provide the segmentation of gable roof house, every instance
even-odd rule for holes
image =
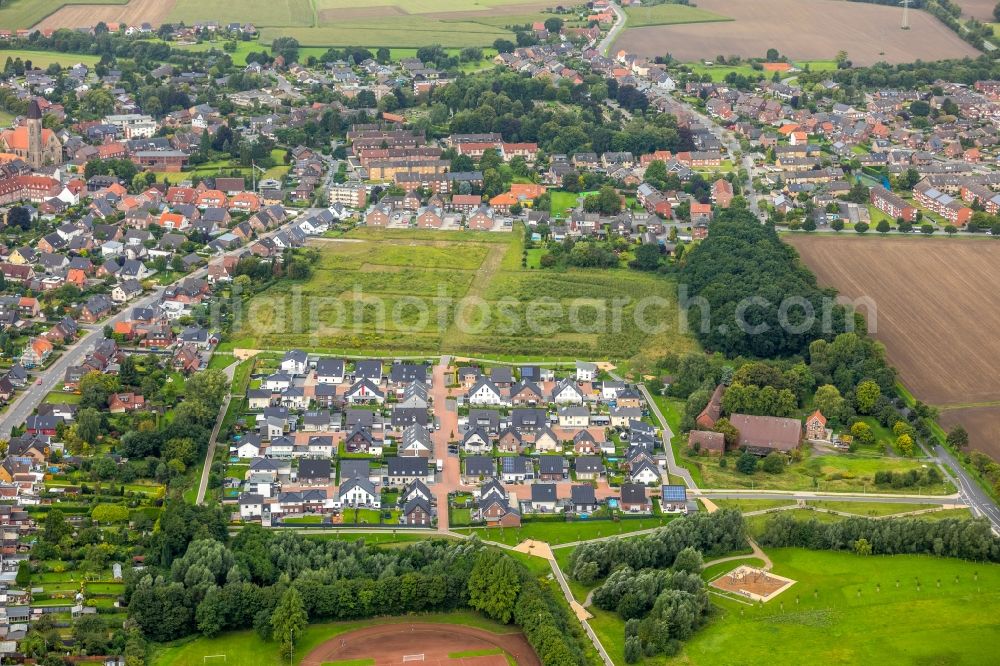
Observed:
[[[490,479],[483,484],[479,492],[479,497],[475,511],[476,518],[484,522],[489,526],[518,527],[521,523],[521,517],[516,498],[508,494],[501,482],[495,479]]]
[[[798,419],[790,418],[736,414],[731,414],[730,421],[740,434],[739,446],[756,455],[766,455],[773,451],[777,451],[787,453],[795,449],[800,445],[802,438],[802,423]]]

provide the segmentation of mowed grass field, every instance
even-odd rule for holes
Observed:
[[[622,47],[641,56],[652,57],[670,54],[677,60],[686,62],[713,59],[718,55],[739,55],[745,57],[763,57],[768,48],[776,48],[791,59],[828,59],[845,49],[855,65],[868,65],[880,61],[893,63],[975,56],[979,53],[928,12],[915,10],[910,12],[910,31],[900,30],[901,9],[897,7],[829,0],[757,0],[753,2],[734,2],[730,0],[699,0],[697,10],[732,18],[732,21],[664,24],[627,27],[618,39],[615,48]]]
[[[92,67],[98,63],[100,59],[98,56],[44,51],[16,50],[0,49],[0,64],[5,63],[8,58],[15,59],[19,58],[26,62],[30,61],[33,67],[45,69],[50,65],[56,63],[66,68],[79,63]]]
[[[994,371],[1000,352],[1000,294],[980,286],[1000,281],[1000,244],[986,239],[863,238],[859,237],[822,238],[803,235],[786,238],[825,286],[832,286],[850,299],[868,298],[875,312],[865,312],[877,338],[886,345],[889,360],[899,371],[902,382],[917,398],[941,408],[951,425],[962,421],[963,409],[969,418],[966,424],[974,448],[1000,456],[1000,443],[995,436],[1000,418],[1000,375]],[[954,338],[957,324],[961,322],[961,338]]]
[[[625,9],[627,17],[627,26],[636,27],[724,21],[732,21],[731,17],[726,16],[688,5],[670,4],[630,7]]]
[[[33,27],[47,17],[65,6],[86,4],[91,5],[122,5],[127,4],[128,0],[7,0],[0,9],[0,27],[11,29]]]
[[[723,612],[686,644],[679,663],[721,665],[736,664],[799,665],[807,654],[810,662],[820,664],[983,664],[996,662],[995,647],[1000,639],[1000,625],[994,620],[1000,609],[1000,566],[924,556],[860,557],[852,554],[796,549],[768,550],[776,573],[798,581],[788,590],[760,608],[712,596],[713,601]]]
[[[619,270],[540,271],[521,268],[523,237],[519,227],[512,233],[356,229],[342,239],[320,239],[313,242],[323,253],[309,280],[299,283],[286,282],[257,295],[247,305],[226,347],[287,349],[293,347],[325,352],[393,355],[453,353],[494,358],[572,360],[578,358],[632,359],[641,364],[670,350],[695,350],[694,340],[678,334],[674,284],[664,277]],[[643,332],[643,320],[653,325],[665,324],[665,331]],[[658,299],[641,310],[637,304],[648,295]]]
[[[261,41],[268,44],[279,36],[295,37],[303,46],[364,46],[417,47],[438,44],[448,47],[489,46],[498,38],[511,38],[513,33],[507,27],[542,20],[550,15],[542,12],[552,4],[541,0],[467,0],[457,3],[446,0],[388,0],[370,5],[352,0],[247,0],[221,5],[206,4],[200,0],[176,0],[166,19],[188,23],[207,20],[252,22],[261,29]]]

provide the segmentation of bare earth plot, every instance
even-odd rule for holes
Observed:
[[[34,27],[41,29],[50,29],[88,27],[100,22],[117,22],[135,26],[145,21],[157,27],[164,22],[173,8],[175,0],[131,0],[126,4],[119,5],[101,4],[81,4],[67,5],[45,18]]]
[[[800,252],[803,260],[816,274],[821,285],[832,286],[850,298],[870,297],[877,308],[876,337],[885,344],[889,359],[898,370],[903,383],[919,399],[941,408],[945,426],[960,422],[968,429],[974,448],[1000,454],[997,431],[1000,426],[1000,375],[997,371],[997,360],[1000,356],[1000,294],[990,287],[1000,281],[1000,243],[986,240],[903,238],[828,237],[793,235],[785,239]]]
[[[29,28],[36,25],[46,17],[66,5],[81,4],[106,5],[112,4],[123,5],[129,0],[6,0],[0,3],[0,27],[8,29],[21,28]]]
[[[719,54],[762,58],[768,48],[774,47],[788,57],[799,60],[831,59],[842,49],[856,65],[865,65],[880,61],[892,63],[975,56],[979,53],[926,11],[910,11],[910,31],[900,30],[901,9],[879,5],[831,0],[700,0],[697,8],[733,18],[728,22],[664,25],[626,29],[616,44],[639,55],[651,57],[669,54],[681,61],[712,59]]]

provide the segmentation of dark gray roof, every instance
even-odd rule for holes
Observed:
[[[304,458],[299,461],[298,479],[329,480],[332,475],[332,468],[330,459],[312,458]]]
[[[493,477],[496,473],[496,465],[494,459],[489,456],[470,456],[465,459],[465,474],[469,476],[474,476]]]
[[[551,483],[536,483],[531,486],[531,502],[549,502],[556,501],[557,497],[556,490],[556,485]]]

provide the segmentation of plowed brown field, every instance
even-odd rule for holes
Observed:
[[[716,55],[739,55],[745,57],[763,57],[768,48],[777,48],[782,54],[797,60],[833,59],[839,50],[845,50],[854,64],[864,65],[883,60],[892,63],[974,56],[979,53],[926,11],[911,10],[909,14],[910,30],[901,30],[902,9],[894,7],[836,0],[698,0],[698,8],[733,18],[728,22],[652,26],[626,29],[615,45],[646,57],[662,56],[668,53],[681,62],[714,59]]]
[[[884,238],[798,234],[785,236],[817,276],[821,285],[834,287],[851,299],[869,297],[876,306],[876,314],[868,319],[876,325],[875,336],[885,344],[890,361],[899,371],[901,380],[917,398],[942,409],[942,422],[947,426],[962,422],[971,435],[973,447],[1000,455],[1000,444],[995,437],[1000,429],[1000,333],[1000,294],[994,287],[1000,280],[1000,242],[992,239],[965,240],[894,237]]]

